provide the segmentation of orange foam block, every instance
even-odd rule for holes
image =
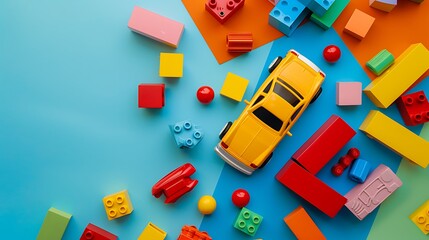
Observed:
[[[322,232],[319,229],[312,219],[302,206],[300,206],[284,218],[285,223],[287,224],[296,237],[300,240],[324,240],[326,239]]]
[[[221,24],[212,16],[206,11],[204,7],[207,0],[182,0],[182,2],[195,23],[219,64],[221,64],[238,56],[244,53],[229,53],[225,41],[225,36],[231,32],[250,32],[254,35],[253,42],[253,50],[272,41],[283,36],[283,34],[272,27],[268,23],[269,14],[273,7],[272,2],[261,0],[254,0],[246,1],[243,7],[234,14],[235,15],[223,24]]]
[[[182,34],[185,26],[181,23],[176,21],[157,14],[137,6],[135,6],[128,24],[128,27],[133,31],[140,34],[150,38],[168,45],[172,47],[177,48]]]
[[[366,36],[368,32],[375,20],[375,18],[363,12],[356,8],[346,25],[344,29],[344,32],[349,34],[354,37],[360,40],[361,40]]]

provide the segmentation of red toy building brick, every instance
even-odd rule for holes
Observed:
[[[276,179],[284,185],[323,212],[327,215],[333,218],[347,201],[347,199],[338,193],[309,172],[304,169],[292,160],[289,160],[277,174]]]
[[[228,20],[235,12],[244,6],[244,0],[208,0],[205,5],[205,9],[217,20],[222,24]]]
[[[339,159],[338,163],[333,166],[331,170],[332,174],[336,176],[338,176],[342,175],[343,171],[349,167],[359,156],[360,155],[360,151],[356,148],[350,148],[345,156],[343,156]]]
[[[253,44],[253,37],[252,33],[229,33],[226,38],[226,42],[228,50],[228,52],[249,52],[252,50]]]
[[[332,115],[292,156],[292,158],[313,175],[317,174],[329,161],[332,157],[336,155],[339,151],[356,133],[345,121],[338,116]]]
[[[164,96],[165,84],[140,84],[138,87],[138,107],[141,108],[162,108],[164,105]]]
[[[193,189],[197,184],[199,180],[194,180],[189,177],[196,172],[196,170],[191,163],[187,163],[174,170],[165,176],[155,184],[152,188],[152,195],[158,198],[163,194],[166,196],[165,202],[166,204],[175,202],[182,196]]]
[[[187,226],[185,225],[182,229],[182,231],[180,235],[177,240],[212,240],[212,238],[206,233],[208,232],[202,232],[198,230],[195,226]]]
[[[117,236],[98,227],[90,223],[91,224],[88,224],[81,237],[80,240],[117,240],[118,237]]]
[[[417,92],[413,93],[402,96],[397,100],[397,106],[404,121],[407,126],[413,126],[417,125],[422,124],[429,121],[429,104],[424,92],[422,90]]]

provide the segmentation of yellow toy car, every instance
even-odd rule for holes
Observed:
[[[215,152],[227,163],[238,170],[250,176],[256,169],[264,167],[272,157],[273,151],[286,134],[292,136],[289,131],[310,103],[314,102],[319,96],[322,90],[321,85],[325,78],[325,74],[312,62],[294,50],[290,50],[284,59],[277,57],[269,66],[268,70],[271,73],[254,95],[250,102],[245,100],[247,105],[239,117],[234,123],[228,122],[219,135],[220,141],[215,148]]]

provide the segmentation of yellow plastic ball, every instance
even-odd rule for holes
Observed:
[[[201,213],[206,215],[211,214],[215,211],[216,207],[216,201],[212,196],[206,195],[200,198],[198,202],[198,209]]]

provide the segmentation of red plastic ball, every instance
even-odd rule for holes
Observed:
[[[214,98],[214,91],[211,87],[207,86],[201,86],[197,91],[197,97],[200,102],[204,104],[207,104],[211,102]]]
[[[240,208],[242,208],[246,206],[249,203],[250,199],[250,195],[246,190],[242,189],[238,189],[234,191],[232,195],[232,201],[234,205]]]
[[[326,47],[323,52],[323,56],[326,61],[332,63],[336,62],[340,59],[341,55],[341,51],[339,47],[335,45],[330,45]]]

